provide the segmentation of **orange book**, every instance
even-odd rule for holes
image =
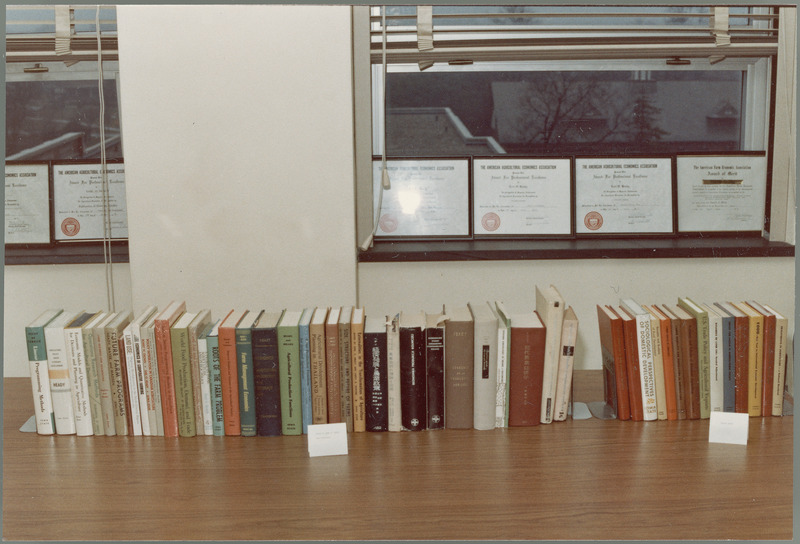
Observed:
[[[671,322],[670,318],[660,309],[654,305],[644,307],[649,311],[658,319],[662,342],[662,355],[664,378],[665,397],[667,416],[667,420],[678,420],[677,398],[676,394]]]
[[[631,415],[631,420],[636,421],[644,421],[644,410],[640,372],[638,349],[638,343],[636,327],[636,320],[626,311],[620,307],[615,307],[614,310],[623,322],[623,334],[625,345],[626,363]]]
[[[528,313],[511,316],[511,326],[509,368],[509,427],[539,425],[541,420],[541,406],[542,388],[545,358],[546,328],[538,313],[534,311]]]
[[[683,385],[682,364],[680,344],[680,320],[670,310],[665,304],[658,308],[669,320],[671,337],[669,349],[672,358],[673,386],[675,394],[677,417],[678,420],[686,419],[687,413],[684,387]]]
[[[218,336],[222,398],[223,402],[224,426],[225,436],[237,436],[241,434],[241,424],[239,406],[238,365],[236,350],[236,326],[248,310],[235,310],[230,312],[218,329]]]
[[[747,411],[751,417],[761,416],[761,406],[762,386],[761,382],[763,375],[762,369],[764,350],[763,346],[764,340],[764,322],[763,315],[751,308],[747,303],[733,303],[737,308],[747,315],[748,321],[748,346],[747,405]]]
[[[159,390],[161,395],[162,411],[162,417],[165,437],[179,437],[177,407],[172,358],[171,328],[186,309],[185,301],[172,301],[156,318],[154,322],[154,330],[156,345],[157,362],[159,377]]]
[[[687,419],[701,419],[700,404],[698,343],[697,332],[697,320],[682,308],[676,305],[668,307],[679,320],[680,326],[680,335],[679,348],[681,352],[680,359],[682,366],[681,375],[687,414]]]
[[[623,325],[623,321],[611,307],[597,305],[597,310],[602,356],[604,387],[604,397],[606,404],[612,408],[619,420],[627,420],[631,418],[630,397],[627,373],[627,366]]]
[[[761,380],[762,391],[761,402],[761,416],[772,415],[773,392],[775,365],[775,354],[776,320],[776,316],[759,303],[754,301],[747,301],[748,305],[763,316],[763,331],[764,335]]]

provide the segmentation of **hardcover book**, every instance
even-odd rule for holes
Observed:
[[[197,343],[200,383],[201,406],[202,408],[203,435],[211,436],[214,435],[213,428],[213,417],[211,403],[211,390],[208,335],[215,324],[209,323],[199,332]]]
[[[184,312],[170,329],[170,335],[172,351],[172,359],[179,437],[191,437],[196,435],[196,423],[194,413],[194,404],[191,373],[190,350],[190,342],[188,327],[197,314],[192,312]]]
[[[709,417],[711,409],[710,386],[711,373],[710,352],[709,317],[707,312],[698,304],[686,297],[678,298],[678,305],[695,318],[698,336],[697,345],[698,374],[699,384],[700,408],[700,415],[701,419],[705,419]]]
[[[445,329],[445,427],[449,429],[473,429],[474,395],[474,329],[472,316],[467,306],[457,306],[445,309],[447,319]]]
[[[163,311],[157,315],[154,325],[160,391],[161,395],[162,413],[164,435],[168,437],[178,437],[177,407],[175,393],[175,385],[172,360],[172,350],[170,329],[186,309],[185,301],[171,301]]]
[[[388,430],[392,432],[401,431],[403,427],[402,420],[401,381],[399,323],[399,315],[395,315],[392,319],[387,319],[387,384],[388,390],[387,397]]]
[[[723,385],[723,405],[722,410],[725,412],[735,412],[735,317],[717,303],[713,305],[714,311],[720,315],[721,321],[721,340],[720,344],[722,353],[722,370],[721,370]]]
[[[509,427],[533,426],[541,424],[541,403],[546,344],[546,327],[536,311],[522,314],[514,314],[510,317],[511,325],[511,345],[509,391]]]
[[[746,302],[752,309],[761,314],[763,321],[763,349],[761,379],[761,415],[767,416],[772,414],[772,400],[774,380],[775,354],[776,320],[776,316],[770,312],[762,305],[756,301],[751,300]]]
[[[249,437],[256,436],[256,411],[253,360],[252,327],[264,311],[251,311],[245,314],[235,328],[238,384],[239,398],[240,432],[241,436]]]
[[[663,372],[664,394],[666,414],[666,420],[678,420],[678,414],[676,388],[675,361],[673,350],[672,321],[660,308],[654,305],[644,307],[656,318],[656,325],[659,329],[660,341],[660,352]]]
[[[216,322],[206,337],[207,347],[209,355],[208,359],[212,423],[212,431],[214,436],[225,436],[224,405],[222,391],[222,383],[219,342],[219,328],[222,323],[233,311],[232,309],[225,317]]]
[[[764,308],[769,312],[774,315],[776,320],[775,347],[774,374],[771,415],[776,416],[783,416],[783,402],[786,374],[786,370],[788,359],[788,318],[778,312],[768,305],[764,304]]]
[[[666,395],[666,391],[664,375],[663,350],[660,323],[657,317],[651,313],[647,305],[642,305],[642,308],[649,313],[651,337],[651,342],[653,358],[654,380],[655,385],[657,418],[659,420],[667,420]]]
[[[97,383],[98,383],[100,405],[101,409],[102,426],[106,436],[116,436],[116,431],[113,403],[111,393],[111,386],[110,369],[105,331],[106,326],[117,317],[117,312],[107,313],[101,321],[92,328]]]
[[[298,325],[302,312],[286,310],[283,314],[277,328],[278,335],[279,367],[282,431],[283,435],[302,435],[302,408],[299,353],[299,336]]]
[[[344,422],[341,403],[341,386],[339,352],[339,336],[338,325],[341,308],[333,307],[328,312],[325,329],[326,351],[326,382],[328,423],[339,423]]]
[[[314,312],[314,308],[307,308],[303,310],[298,327],[298,333],[300,349],[300,372],[301,388],[302,410],[302,422],[303,434],[308,434],[308,425],[312,424],[312,397],[311,374],[311,339],[310,324]]]
[[[83,327],[99,313],[84,312],[75,319],[64,328],[67,358],[69,366],[69,375],[72,394],[72,402],[75,419],[76,435],[81,436],[90,436],[94,434],[94,430],[92,422],[91,405],[89,397],[89,387],[86,372],[86,364],[83,343]]]
[[[353,308],[349,306],[341,307],[338,325],[339,366],[341,419],[346,423],[348,433],[353,431],[353,414],[352,391],[352,363],[350,329],[351,319]]]
[[[559,368],[556,395],[556,405],[554,421],[565,421],[571,411],[571,395],[575,348],[577,343],[578,319],[572,307],[568,306],[564,314],[561,343],[559,357]]]
[[[282,430],[278,337],[277,326],[282,316],[282,312],[267,312],[262,314],[252,329],[252,341],[256,422],[256,435],[261,436],[281,436]]]
[[[734,346],[732,350],[733,354],[733,411],[737,413],[748,413],[748,382],[749,320],[747,315],[730,302],[720,302],[715,305],[733,318],[733,334]]]
[[[542,398],[541,423],[551,423],[554,415],[556,384],[558,368],[560,340],[565,306],[563,298],[554,285],[541,289],[536,285],[536,310],[545,325],[547,333],[542,389]]]
[[[140,338],[142,358],[142,363],[145,385],[145,391],[147,402],[147,411],[151,432],[154,436],[164,436],[163,419],[163,408],[161,398],[155,335],[155,320],[156,316],[154,313],[140,328]]]
[[[509,396],[508,383],[510,371],[509,361],[510,355],[510,331],[511,333],[510,315],[502,301],[496,301],[493,309],[498,317],[497,383],[496,427],[501,428],[508,427],[508,400]]]
[[[597,312],[603,371],[604,401],[614,412],[618,420],[627,420],[631,417],[629,388],[627,374],[627,366],[622,318],[609,306],[596,305]]]
[[[425,314],[426,323],[424,331],[425,343],[426,386],[427,418],[427,428],[431,430],[443,429],[445,424],[444,380],[445,332],[445,324],[446,318],[443,312],[436,314]]]
[[[425,326],[425,316],[423,312],[401,313],[399,319],[400,373],[400,390],[402,422],[403,429],[409,431],[420,431],[426,429],[427,421],[425,350],[424,330]]]
[[[688,400],[686,396],[684,370],[689,364],[684,361],[681,348],[681,321],[668,305],[661,305],[659,308],[663,314],[669,318],[672,341],[671,342],[674,378],[675,396],[677,415],[677,420],[682,420],[687,418],[687,404]]]
[[[48,371],[50,383],[50,390],[54,415],[55,433],[61,435],[67,435],[76,433],[69,372],[69,367],[66,349],[66,338],[64,332],[64,327],[75,319],[79,314],[72,312],[63,312],[45,327],[44,331]]]
[[[748,320],[748,367],[747,388],[748,394],[747,411],[751,417],[761,416],[762,384],[763,367],[764,322],[762,314],[757,312],[744,302],[734,303],[736,307],[746,315]]]
[[[658,412],[656,388],[655,366],[653,352],[651,326],[651,316],[634,299],[628,298],[620,301],[620,306],[634,318],[636,325],[636,343],[638,358],[639,375],[642,395],[643,417],[645,421],[658,419]]]
[[[326,342],[325,331],[328,309],[324,307],[317,307],[314,311],[309,327],[310,345],[311,391],[311,424],[328,424],[327,378],[326,359]]]
[[[51,309],[42,313],[25,328],[27,350],[33,398],[36,429],[38,434],[47,435],[55,434],[55,420],[47,361],[47,352],[44,331],[47,326],[62,313],[63,309]]]
[[[203,408],[202,377],[198,338],[203,331],[211,322],[211,310],[205,309],[198,312],[196,318],[189,325],[187,329],[189,334],[190,350],[190,361],[196,428],[197,435],[205,435],[205,430]]]
[[[223,403],[224,431],[226,436],[241,436],[241,422],[239,408],[238,366],[237,362],[235,330],[238,324],[247,312],[247,310],[235,310],[230,312],[220,325],[218,332],[221,386]]]
[[[687,419],[701,419],[700,402],[699,379],[698,343],[697,320],[679,306],[669,306],[669,310],[679,319],[680,328],[679,343],[682,386],[684,393]]]
[[[715,411],[722,412],[724,403],[724,377],[725,373],[724,364],[724,348],[723,317],[708,304],[704,303],[699,303],[700,307],[705,310],[708,316],[709,328],[709,393],[710,411]]]
[[[388,387],[386,319],[367,316],[365,323],[364,340],[365,368],[366,430],[372,432],[388,431]]]
[[[364,336],[365,314],[363,308],[354,308],[352,312],[350,327],[351,382],[352,415],[354,432],[366,432],[364,380],[365,379],[364,358]]]
[[[473,400],[473,428],[480,430],[495,429],[497,382],[497,344],[498,326],[497,317],[488,303],[476,303],[468,305],[472,314],[474,329],[473,379],[474,395]]]
[[[623,328],[623,336],[625,344],[626,370],[630,403],[631,421],[644,421],[644,408],[642,390],[642,382],[639,353],[637,324],[635,318],[631,315],[622,307],[614,307],[613,309],[622,320]]]
[[[97,368],[97,362],[94,338],[94,329],[105,320],[108,314],[104,312],[100,312],[82,327],[82,336],[87,388],[87,393],[91,415],[93,434],[97,436],[105,435],[104,420],[102,410],[101,394]]]

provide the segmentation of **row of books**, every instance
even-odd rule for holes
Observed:
[[[569,408],[577,318],[554,287],[536,290],[536,309],[511,316],[502,302],[472,303],[435,313],[415,312],[373,318],[357,307],[314,307],[301,310],[263,311],[231,310],[223,317],[213,321],[210,310],[187,311],[185,301],[174,301],[161,311],[152,305],[136,316],[131,312],[70,312],[56,309],[43,312],[26,329],[37,430],[41,434],[184,436],[206,435],[269,436],[307,433],[309,424],[346,423],[349,432],[526,426],[566,419]]]
[[[641,305],[632,299],[623,299],[618,306],[597,305],[597,311],[603,362],[605,400],[620,420],[671,420],[708,418],[713,411],[747,413],[751,416],[782,416],[787,358],[788,319],[769,306],[756,301],[736,302],[698,303],[689,298],[678,298],[676,304]]]

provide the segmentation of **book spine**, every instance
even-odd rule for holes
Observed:
[[[367,431],[375,432],[388,431],[387,360],[386,333],[367,333],[364,340],[365,366],[366,426]]]
[[[76,433],[71,391],[71,387],[66,349],[66,342],[63,327],[49,327],[44,330],[47,353],[47,361],[51,395],[55,421],[55,430],[57,434],[67,435]]]
[[[256,399],[256,431],[258,436],[280,436],[282,431],[280,381],[277,332],[274,328],[253,329],[252,337],[253,353],[254,387]]]
[[[308,434],[308,425],[312,424],[313,417],[311,383],[310,340],[310,330],[308,324],[303,324],[299,326],[298,332],[300,355],[300,372],[301,388],[302,410],[302,424],[303,434]]]
[[[238,370],[237,374],[238,378],[240,430],[241,436],[251,437],[256,435],[256,412],[254,400],[254,386],[253,355],[251,339],[251,329],[236,329],[236,349]]]
[[[445,340],[443,327],[430,327],[425,330],[425,355],[427,394],[427,429],[444,429],[445,414],[444,393],[444,362]],[[505,406],[501,406],[502,411],[503,418],[505,413]]]
[[[350,336],[350,324],[341,323],[338,328],[339,336],[339,361],[340,371],[339,375],[340,379],[340,402],[341,416],[346,425],[348,432],[353,432],[352,379],[351,345]]]
[[[150,427],[150,406],[148,398],[147,384],[144,371],[145,364],[142,347],[141,332],[140,326],[134,324],[131,329],[133,340],[135,375],[139,406],[141,417],[142,434],[145,436],[153,436],[154,432]]]
[[[366,401],[364,388],[365,372],[363,324],[351,325],[350,349],[351,355],[351,387],[353,430],[355,432],[365,432],[366,428],[365,405]]]
[[[722,324],[721,319],[711,318],[709,320],[709,411],[723,411],[724,397],[724,365],[723,361],[724,353],[722,342],[723,342],[723,334],[721,328]]]
[[[772,414],[772,398],[774,382],[775,354],[775,320],[774,316],[769,316],[764,318],[764,340],[762,372],[762,388],[761,411],[762,416],[767,416]]]
[[[46,344],[43,327],[26,327],[26,339],[34,405],[34,411],[37,434],[50,435],[55,434],[55,419],[51,394],[47,358]]]
[[[788,321],[784,319],[776,321],[776,336],[775,359],[772,409],[772,416],[783,416],[783,402],[786,377],[787,355],[787,351]]]
[[[495,428],[497,376],[497,366],[496,325],[494,321],[488,322],[476,321],[474,339],[474,379],[473,428],[480,430],[489,430]]]
[[[722,319],[722,338],[723,366],[722,370],[723,374],[723,412],[735,412],[735,362],[736,358],[735,349],[736,344],[735,335],[735,318],[727,316]]]
[[[509,329],[505,326],[498,327],[497,354],[497,385],[496,404],[495,427],[500,428],[504,428],[508,426],[508,389],[509,367]]]
[[[133,338],[130,329],[126,329],[123,334],[125,370],[124,374],[126,398],[126,402],[130,418],[129,423],[129,434],[136,436],[142,436],[141,417],[138,399],[138,390],[136,386]]]
[[[310,329],[310,348],[311,370],[311,424],[324,424],[328,423],[328,413],[326,356],[325,354],[326,350],[324,326],[315,326]]]
[[[554,421],[566,421],[570,412],[572,383],[574,360],[575,347],[577,335],[578,322],[574,320],[565,320],[562,335],[559,364],[559,378],[557,383],[556,398],[556,408],[554,417]]]
[[[95,365],[97,370],[102,420],[103,428],[106,436],[116,436],[116,431],[113,401],[111,391],[110,369],[106,341],[105,330],[101,328],[93,331],[95,359]]]
[[[755,417],[761,416],[761,377],[763,361],[763,342],[764,338],[763,329],[763,320],[759,319],[755,319],[751,324],[751,335],[749,345],[750,354],[748,368],[748,412],[750,416]]]
[[[643,417],[645,421],[656,420],[658,415],[655,380],[655,369],[652,344],[652,338],[650,318],[646,315],[637,315],[636,320],[638,340],[639,357],[640,377],[642,393],[643,413]]]
[[[213,435],[213,420],[211,404],[211,392],[209,362],[209,355],[207,337],[200,337],[197,342],[198,346],[198,370],[200,377],[200,390],[202,411],[203,435],[209,436]]]
[[[474,331],[472,322],[457,322],[449,321],[445,327],[445,428],[468,429],[473,428],[474,394]]]
[[[85,357],[83,346],[82,329],[65,329],[67,349],[70,364],[69,371],[71,384],[73,409],[75,415],[76,435],[81,436],[93,436],[93,428],[90,404],[88,393],[88,383],[86,373]]]
[[[199,350],[198,337],[207,321],[202,321],[192,324],[189,330],[189,343],[190,363],[194,409],[194,414],[196,430],[196,435],[200,436],[205,435],[205,429],[203,408],[202,375],[200,368],[200,354]]]
[[[333,325],[327,325],[325,339],[326,345],[326,371],[327,415],[328,419],[327,423],[338,423],[343,422],[341,406],[341,392],[338,337],[338,328]]]
[[[397,316],[387,323],[387,383],[388,391],[387,395],[388,403],[387,409],[388,419],[388,430],[392,432],[401,431],[403,427],[402,422],[401,373],[400,350],[399,327]]]
[[[417,327],[400,327],[399,332],[400,356],[400,389],[402,426],[407,431],[420,431],[426,429],[426,390],[425,367],[425,343],[422,329]]]
[[[173,374],[175,383],[175,391],[179,437],[191,437],[196,435],[196,424],[194,416],[194,405],[191,378],[191,367],[189,349],[189,338],[188,331],[184,328],[177,329],[173,328],[171,332]]]
[[[302,406],[300,376],[298,326],[283,326],[278,328],[279,365],[282,435],[302,435]]]
[[[105,435],[103,420],[102,405],[98,372],[95,354],[95,347],[93,329],[84,329],[82,336],[86,372],[87,392],[92,422],[93,434],[99,436]]]
[[[700,418],[705,419],[709,418],[711,409],[711,372],[710,349],[709,319],[707,314],[701,314],[697,316],[698,342],[698,362],[699,384],[700,408]]]
[[[630,402],[631,420],[636,421],[642,421],[644,418],[643,405],[642,384],[637,334],[637,329],[635,320],[631,320],[624,325],[624,333],[626,360],[626,365]]]
[[[239,436],[241,432],[241,427],[239,409],[239,398],[235,330],[230,327],[220,327],[218,336],[220,359],[220,370],[223,404],[225,436]]]
[[[164,436],[163,407],[161,396],[161,392],[155,343],[155,333],[153,328],[142,329],[142,349],[144,360],[146,390],[148,394],[148,415],[150,423],[151,432],[156,436]]]
[[[220,364],[220,353],[218,336],[208,336],[207,340],[209,356],[208,360],[212,422],[212,432],[214,436],[224,436],[224,408],[222,390],[222,382]]]
[[[673,341],[671,320],[667,318],[665,319],[660,319],[659,323],[661,338],[661,350],[664,375],[665,400],[667,415],[667,420],[677,420],[678,416],[676,386],[675,361],[673,346]]]
[[[538,329],[519,327],[514,327],[512,320],[510,369],[511,373],[509,382],[510,390],[509,427],[528,426],[535,426],[541,424],[541,411],[542,381],[544,369],[545,347],[545,340],[546,332],[544,328]]]
[[[165,437],[175,437],[179,436],[178,424],[174,374],[173,374],[172,353],[170,326],[168,319],[156,319],[154,323],[160,391],[162,410],[162,421]]]
[[[651,332],[651,340],[655,385],[656,400],[657,420],[667,420],[666,391],[664,372],[663,353],[661,333],[657,318],[650,318]]]
[[[734,324],[735,330],[734,336],[736,345],[735,350],[736,357],[734,386],[735,390],[735,399],[734,404],[736,413],[748,413],[749,341],[750,332],[749,329],[749,321],[747,317],[740,316],[735,318]]]

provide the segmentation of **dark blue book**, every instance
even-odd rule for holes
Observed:
[[[723,366],[724,373],[723,380],[723,412],[735,412],[735,375],[736,353],[735,322],[735,317],[723,306],[715,303],[714,307],[722,317],[722,344]]]

